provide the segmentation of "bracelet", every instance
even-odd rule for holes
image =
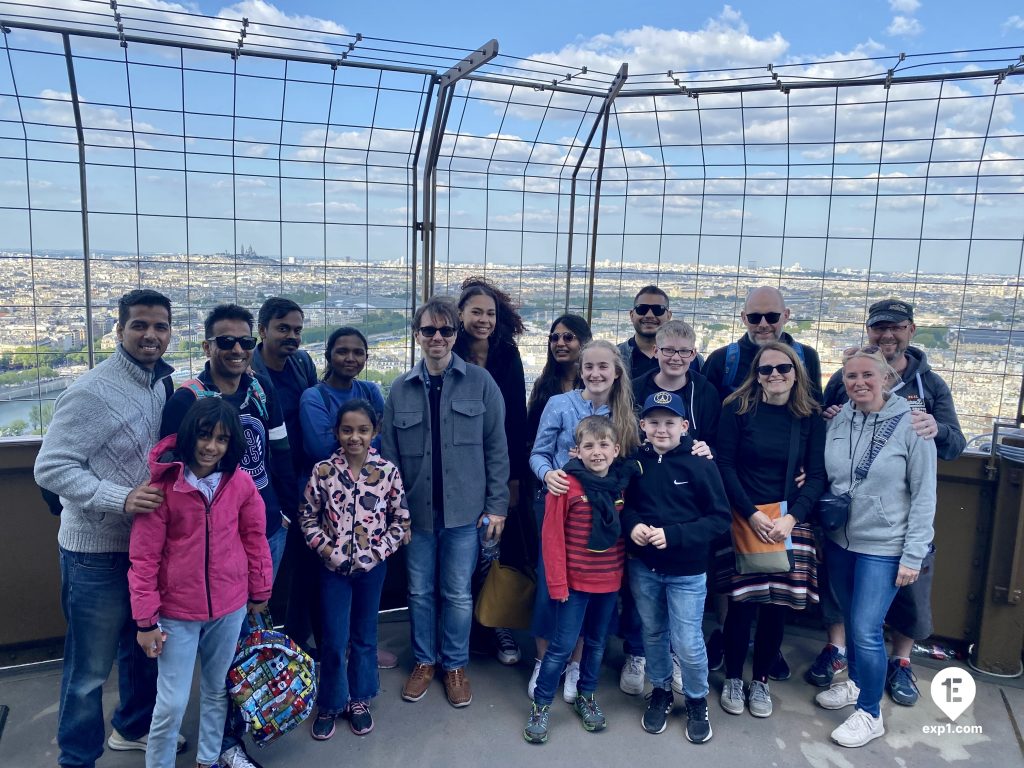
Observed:
[[[154,631],[161,628],[159,624],[155,624],[150,626],[144,627],[139,627],[138,630],[139,633],[145,633]]]

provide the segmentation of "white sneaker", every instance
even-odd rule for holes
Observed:
[[[575,703],[578,691],[578,683],[580,675],[580,667],[579,662],[570,662],[567,666],[565,672],[565,678],[563,688],[563,700],[568,703]]]
[[[620,689],[625,693],[631,695],[639,695],[644,692],[646,659],[642,656],[627,655],[621,671],[619,685]]]
[[[846,680],[831,685],[828,689],[817,694],[814,698],[818,705],[826,709],[836,710],[856,704],[860,691],[859,687],[851,680]]]
[[[145,752],[148,744],[148,733],[135,740],[130,740],[124,737],[114,728],[111,734],[107,741],[107,747],[112,750],[117,751],[140,751]],[[178,734],[176,746],[176,753],[180,754],[186,748],[186,740],[184,736]]]
[[[684,694],[682,672],[680,662],[675,653],[671,654],[672,664],[672,677],[671,686],[674,691],[679,694]]]
[[[533,700],[538,677],[541,669],[542,661],[539,659],[535,659],[534,667],[527,686],[528,697]]]
[[[872,716],[863,710],[857,709],[849,716],[845,722],[832,731],[831,738],[838,744],[845,747],[853,748],[863,746],[871,741],[884,735],[885,731],[881,714],[877,718]]]
[[[251,759],[244,749],[243,745],[238,745],[227,750],[221,754],[217,764],[223,768],[263,768],[257,763]]]

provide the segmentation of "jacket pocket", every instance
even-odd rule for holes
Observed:
[[[423,423],[424,415],[423,411],[404,411],[395,413],[393,421],[396,432],[399,451],[403,457],[424,455],[424,427]]]
[[[887,516],[880,497],[872,496],[870,499],[871,507],[875,521],[890,528],[894,525],[893,521]]]
[[[486,406],[482,400],[466,400],[454,399],[452,403],[453,417],[453,445],[482,445],[484,415],[486,411]]]

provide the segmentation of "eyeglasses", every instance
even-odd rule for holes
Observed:
[[[214,342],[219,349],[225,351],[230,351],[235,347],[236,343],[240,345],[243,350],[248,351],[253,350],[258,342],[255,336],[250,336],[217,335],[219,336],[207,338],[207,342]]]
[[[784,364],[770,365],[762,365],[757,367],[757,373],[762,376],[768,377],[776,370],[780,375],[785,375],[791,372],[794,368],[794,364],[790,363],[782,363]]]
[[[658,347],[657,350],[666,360],[670,360],[677,355],[682,360],[690,360],[695,354],[697,350],[691,349],[676,349],[668,347]]]
[[[778,312],[770,312],[764,313],[754,312],[750,312],[746,314],[747,323],[748,322],[753,325],[760,325],[762,319],[766,320],[769,325],[777,323],[782,316],[782,313]]]
[[[570,332],[564,332],[560,334],[556,332],[549,335],[549,342],[553,344],[558,342],[560,339],[564,344],[569,344],[577,338],[576,335]]]
[[[643,316],[652,311],[655,317],[661,317],[668,310],[667,306],[659,304],[636,304],[633,311],[639,316]]]
[[[432,338],[439,332],[443,338],[450,338],[456,334],[456,330],[454,327],[445,325],[441,327],[429,326],[423,326],[418,329],[419,333],[425,338]]]

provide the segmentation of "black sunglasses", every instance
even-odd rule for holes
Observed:
[[[564,332],[560,334],[556,332],[549,335],[549,343],[556,343],[560,340],[567,344],[570,343],[577,338],[576,335],[570,332]]]
[[[652,311],[655,317],[660,317],[666,313],[667,309],[666,305],[656,304],[636,304],[633,311],[639,316],[643,316]]]
[[[418,329],[420,334],[425,338],[433,338],[438,331],[443,338],[450,338],[456,334],[456,328],[447,325],[442,327],[428,326],[422,326]]]
[[[782,315],[780,312],[768,312],[766,313],[750,312],[746,314],[746,318],[749,323],[755,325],[759,325],[764,318],[769,324],[774,324],[778,322]]]
[[[773,365],[761,365],[757,367],[757,373],[762,376],[770,376],[776,370],[781,376],[789,373],[794,369],[794,364],[790,363],[782,363],[784,364]]]
[[[215,342],[217,347],[221,350],[226,351],[230,351],[235,347],[236,343],[240,345],[243,350],[248,351],[254,349],[257,343],[256,337],[252,336],[243,336],[220,335],[207,339],[208,342]]]

